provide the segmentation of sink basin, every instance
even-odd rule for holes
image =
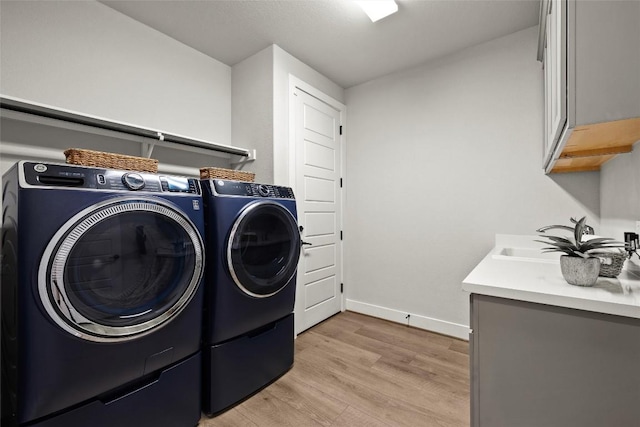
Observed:
[[[551,263],[559,263],[559,259],[562,254],[558,252],[546,253],[542,253],[540,248],[525,248],[506,247],[502,248],[498,248],[492,256],[495,259],[536,262]]]

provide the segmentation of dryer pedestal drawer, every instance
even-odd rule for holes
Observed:
[[[105,427],[122,426],[157,427],[196,426],[200,418],[200,393],[201,353],[199,352],[187,359],[160,372],[159,375],[145,384],[132,385],[132,390],[123,389],[114,392],[112,396],[104,396],[102,400],[94,400],[63,413],[30,425],[30,427]]]
[[[294,315],[290,314],[282,319],[246,335],[234,339],[221,344],[207,347],[204,351],[204,364],[203,371],[204,377],[212,380],[203,382],[203,412],[210,416],[226,409],[255,393],[288,371],[293,366],[294,352]]]

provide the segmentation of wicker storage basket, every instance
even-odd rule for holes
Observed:
[[[239,181],[249,182],[253,182],[255,177],[255,173],[241,171],[222,168],[212,167],[204,167],[200,169],[200,179],[225,179]]]
[[[621,272],[624,262],[627,256],[626,253],[601,252],[599,253],[591,253],[591,255],[596,257],[601,258],[601,264],[600,269],[599,276],[604,277],[614,278],[618,276]]]
[[[77,165],[99,167],[115,169],[130,170],[157,173],[158,169],[158,160],[119,154],[84,149],[70,148],[64,151],[67,163]]]

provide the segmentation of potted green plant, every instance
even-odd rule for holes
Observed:
[[[563,236],[539,235],[549,240],[535,240],[549,246],[542,248],[543,253],[554,252],[561,252],[565,254],[560,259],[561,271],[566,281],[570,284],[580,286],[594,286],[600,271],[600,259],[594,253],[612,248],[625,248],[624,243],[616,241],[612,238],[600,237],[589,238],[585,237],[593,233],[593,229],[586,224],[586,216],[579,220],[571,219],[574,226],[554,225],[543,227],[536,231],[543,233],[550,229],[561,229],[573,232],[572,236],[562,237]]]

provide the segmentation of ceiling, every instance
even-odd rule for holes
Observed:
[[[352,0],[99,0],[104,4],[189,46],[231,67],[274,43],[342,87],[346,88],[441,57],[456,51],[536,25],[538,21],[539,0],[396,0],[399,6],[398,12],[374,24]]]

